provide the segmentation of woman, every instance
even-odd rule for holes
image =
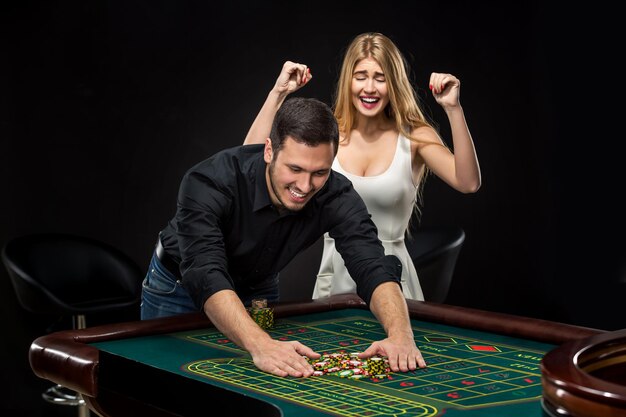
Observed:
[[[396,255],[403,264],[401,283],[405,297],[409,299],[424,300],[418,277],[403,239],[414,209],[419,211],[421,191],[428,173],[432,172],[453,188],[463,193],[475,193],[481,185],[481,174],[472,138],[468,129],[460,102],[460,81],[451,74],[431,73],[429,86],[438,104],[442,106],[450,123],[454,153],[445,144],[435,129],[427,120],[419,106],[416,93],[410,83],[404,57],[392,41],[381,33],[364,33],[353,39],[346,51],[335,95],[334,111],[341,135],[339,148],[332,169],[349,178],[367,206],[378,229],[386,254]],[[286,97],[310,81],[312,77],[306,65],[288,61],[284,65],[275,85],[250,129],[244,143],[261,143],[268,137],[274,115]],[[321,264],[312,298],[356,291],[356,287],[334,245],[334,240],[326,233]]]

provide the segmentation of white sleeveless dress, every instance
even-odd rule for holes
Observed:
[[[383,245],[386,255],[396,255],[402,263],[402,273],[401,282],[404,295],[406,299],[424,300],[416,271],[405,244],[404,237],[416,199],[417,187],[413,182],[411,161],[410,142],[405,136],[399,135],[393,161],[386,171],[380,175],[364,177],[351,174],[342,169],[337,157],[333,162],[332,169],[346,176],[364,201],[378,230],[378,235]],[[316,298],[343,293],[356,293],[356,284],[349,274],[342,258],[335,248],[334,240],[327,232],[324,236],[324,247],[320,266],[312,298]]]

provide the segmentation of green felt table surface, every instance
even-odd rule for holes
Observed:
[[[428,364],[427,368],[405,373],[391,373],[387,378],[355,380],[328,375],[305,378],[281,378],[260,371],[254,366],[248,353],[239,348],[213,327],[183,332],[139,337],[93,343],[97,348],[111,357],[118,357],[171,373],[172,377],[191,379],[275,404],[285,416],[303,417],[325,415],[354,416],[477,416],[538,417],[545,416],[540,404],[542,394],[540,364],[542,356],[556,346],[528,340],[422,321],[412,320],[415,339]],[[344,309],[327,312],[280,318],[269,332],[273,338],[280,340],[298,340],[320,353],[364,351],[373,341],[384,339],[384,331],[369,311],[360,309]]]

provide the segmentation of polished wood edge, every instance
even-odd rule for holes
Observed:
[[[407,300],[409,310],[411,318],[462,327],[514,337],[525,338],[545,343],[558,344],[591,336],[604,333],[605,331],[591,328],[533,318],[524,317],[503,313],[486,311],[477,309],[423,301]]]
[[[191,313],[167,318],[101,325],[79,330],[70,330],[57,332],[37,338],[31,345],[29,353],[31,368],[36,375],[62,385],[91,397],[96,397],[98,393],[97,380],[97,369],[99,361],[98,350],[89,343],[122,338],[130,335],[134,337],[183,331],[213,326],[203,313]],[[598,330],[503,314],[443,304],[406,300],[411,318],[517,337],[528,338],[544,342],[558,343],[602,332]],[[343,294],[302,302],[293,302],[279,303],[273,306],[275,317],[321,312],[345,308],[354,308],[367,309],[366,303],[355,294]]]
[[[586,372],[578,366],[577,362],[580,357],[595,350],[602,350],[604,346],[626,343],[626,329],[608,332],[581,339],[569,341],[550,351],[542,358],[541,369],[545,391],[552,403],[561,404],[564,400],[566,403],[565,408],[577,408],[582,404],[590,402],[598,405],[599,402],[620,408],[623,414],[618,415],[626,415],[626,386],[601,379]]]
[[[626,417],[626,409],[606,402],[600,403],[564,390],[542,377],[542,406],[550,411],[554,416],[573,417]]]

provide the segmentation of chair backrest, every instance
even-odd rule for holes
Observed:
[[[465,240],[465,233],[463,229],[457,226],[439,226],[441,227],[420,228],[412,232],[412,236],[406,238],[407,248],[415,266],[423,293],[426,301],[443,303],[447,297],[458,257]]]
[[[84,314],[110,311],[138,305],[141,295],[141,284],[144,273],[131,258],[115,247],[93,239],[74,235],[55,233],[43,233],[24,236],[12,239],[2,249],[2,260],[8,272],[18,299],[23,308],[33,313],[54,314]]]

